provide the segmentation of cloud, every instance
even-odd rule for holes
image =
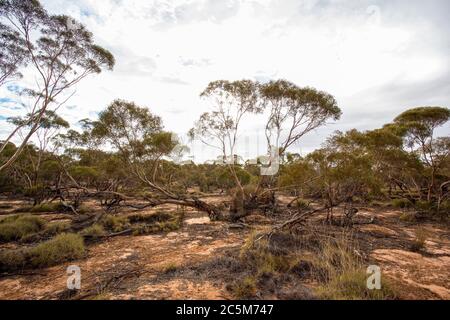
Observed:
[[[182,134],[188,130],[201,113],[208,110],[209,106],[199,98],[199,94],[210,81],[221,79],[253,79],[263,82],[276,78],[284,78],[303,86],[312,86],[333,94],[344,112],[342,119],[305,137],[292,151],[313,150],[330,134],[337,129],[343,130],[355,127],[362,130],[377,127],[388,121],[407,108],[428,104],[449,106],[450,37],[449,0],[424,1],[352,0],[129,0],[43,0],[43,5],[52,12],[69,14],[81,21],[93,32],[96,42],[112,51],[117,61],[115,71],[88,78],[80,84],[69,104],[78,108],[64,108],[65,116],[73,123],[90,116],[94,117],[114,99],[123,98],[151,108],[152,112],[162,116],[166,129]],[[259,120],[250,120],[244,123],[246,129],[256,132],[256,128],[262,125]],[[204,149],[197,155],[197,159],[215,158],[215,152]],[[14,93],[0,88],[0,98],[14,98]],[[13,110],[7,110],[0,106],[0,115],[9,117]],[[443,128],[438,132],[449,135],[449,129]],[[34,85],[32,77],[28,83]]]

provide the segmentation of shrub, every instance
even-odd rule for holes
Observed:
[[[48,267],[66,261],[80,258],[84,255],[85,249],[83,239],[80,235],[74,234],[61,234],[50,240],[45,242],[44,242],[33,248],[29,249],[28,255],[29,255],[31,265],[34,267]]]
[[[16,209],[15,212],[29,212],[36,213],[55,212],[59,212],[64,211],[65,207],[60,203],[43,203],[33,206],[26,206]]]
[[[354,254],[355,251],[346,235],[344,235],[336,239],[324,241],[314,263],[316,270],[320,270],[319,274],[325,281],[317,290],[317,294],[320,298],[338,300],[351,300],[394,299],[396,295],[389,285],[388,281],[384,281],[380,290],[371,290],[367,288],[367,274],[361,259]]]
[[[70,227],[71,223],[67,221],[58,221],[56,222],[52,222],[48,224],[47,225],[45,231],[47,235],[52,235],[50,236],[56,235],[65,231]]]
[[[386,207],[390,204],[382,201],[376,200],[374,200],[370,202],[370,206],[375,207],[385,208]]]
[[[317,291],[318,296],[323,299],[340,300],[377,300],[396,299],[396,294],[387,280],[383,278],[381,289],[368,289],[366,284],[368,275],[366,273],[362,268],[345,270],[334,277],[326,284],[320,287]]]
[[[175,217],[175,215],[173,214],[161,211],[160,211],[150,214],[139,214],[131,215],[127,217],[130,223],[144,222],[147,223],[161,222],[166,221]]]
[[[65,207],[60,203],[46,203],[38,205],[37,205],[32,208],[31,212],[60,212],[65,210]]]
[[[425,229],[421,228],[417,228],[419,229],[415,230],[415,237],[410,247],[411,251],[417,252],[423,250],[425,247],[425,243],[428,237],[428,234]]]
[[[304,210],[308,209],[310,206],[309,202],[303,199],[297,199],[295,202],[295,204],[296,208]]]
[[[120,232],[125,230],[129,228],[130,224],[128,218],[123,216],[115,216],[109,215],[103,218],[102,217],[101,224],[102,224],[104,228],[113,232]]]
[[[442,201],[439,206],[439,209],[437,210],[440,217],[445,220],[446,219],[450,217],[450,200],[444,200],[446,201]]]
[[[133,235],[139,235],[155,233],[160,232],[169,232],[177,230],[181,227],[181,222],[182,220],[178,218],[174,219],[172,219],[168,221],[163,222],[159,222],[152,224],[139,224],[132,227],[133,231]]]
[[[81,258],[85,251],[83,240],[81,236],[74,234],[61,234],[53,238],[34,247],[16,250],[5,250],[0,253],[0,270],[3,271],[16,270],[22,268],[32,267],[36,268],[47,267],[70,260]]]
[[[45,225],[44,220],[38,217],[33,216],[29,215],[16,215],[5,218],[0,221],[0,241],[6,242],[21,239],[27,235],[41,231]]]
[[[18,270],[26,266],[26,257],[23,250],[5,250],[0,252],[0,271]]]
[[[167,265],[163,267],[163,273],[168,274],[173,273],[177,271],[178,267],[175,263],[171,263],[167,264]]]
[[[405,198],[401,198],[399,199],[394,199],[391,201],[391,205],[396,208],[410,208],[413,206],[412,202]]]
[[[423,211],[430,212],[433,210],[433,204],[427,201],[417,201],[415,205],[415,207],[419,210]]]
[[[416,220],[416,219],[414,214],[405,212],[400,215],[399,220],[405,222],[415,222]]]
[[[97,238],[104,236],[106,233],[102,225],[98,224],[93,224],[93,225],[81,231],[81,235],[86,237]]]
[[[232,290],[234,296],[239,299],[246,299],[251,298],[255,296],[257,290],[256,281],[255,277],[249,276],[237,281],[231,286],[231,292]]]
[[[140,223],[132,226],[133,235],[138,235],[155,233],[160,232],[168,232],[177,230],[182,227],[183,213],[172,213],[158,212],[152,215],[132,216],[130,217],[130,221],[140,221],[145,223]]]
[[[237,282],[230,288],[238,298],[250,298],[257,288],[258,279],[263,280],[269,276],[282,282],[277,282],[280,292],[284,292],[283,281],[289,286],[292,280],[287,280],[291,274],[301,278],[306,278],[319,283],[316,294],[319,298],[328,299],[396,299],[396,295],[389,283],[384,278],[381,290],[369,290],[366,284],[367,278],[365,265],[360,257],[355,253],[357,252],[349,235],[345,233],[325,237],[313,229],[301,234],[293,234],[289,232],[277,232],[272,234],[270,238],[261,238],[253,234],[242,247],[240,259],[243,265],[252,275],[257,285],[252,285],[252,281],[246,279]],[[289,294],[302,294],[295,290]],[[259,241],[254,241],[257,237]]]

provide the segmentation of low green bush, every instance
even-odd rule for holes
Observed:
[[[31,266],[36,267],[46,267],[67,261],[81,258],[84,254],[85,250],[84,243],[82,236],[75,234],[65,233],[59,235],[52,239],[42,243],[32,248],[31,247],[27,253],[28,254]]]
[[[119,232],[127,229],[130,227],[130,223],[127,217],[123,216],[115,216],[109,215],[105,217],[100,221],[100,222],[103,227],[108,230],[114,232]]]
[[[294,204],[296,208],[305,210],[309,208],[310,206],[309,202],[303,199],[297,199],[294,203]]]
[[[56,203],[43,203],[33,206],[25,206],[17,209],[14,211],[18,213],[25,212],[37,213],[54,212],[60,212],[65,210],[65,208],[62,204],[58,202],[59,203],[54,202]]]
[[[394,199],[391,201],[391,205],[396,208],[411,208],[413,205],[411,201],[405,198],[400,198],[398,199]]]
[[[5,242],[19,240],[28,235],[41,231],[45,225],[45,221],[41,218],[29,215],[16,215],[3,218],[0,222],[0,241]]]
[[[61,263],[83,257],[85,250],[83,239],[81,235],[64,233],[59,235],[52,239],[41,243],[36,246],[22,249],[4,250],[0,253],[0,271],[17,271],[18,269],[31,268],[40,268],[52,266]]]
[[[86,237],[97,238],[104,236],[106,233],[102,225],[98,224],[93,224],[93,225],[85,229],[80,232],[81,235]]]
[[[56,235],[65,231],[70,227],[71,223],[68,221],[58,221],[54,222],[48,223],[45,229],[46,234],[51,235]]]
[[[231,291],[232,291],[234,296],[238,299],[248,299],[254,297],[257,291],[257,280],[255,277],[251,276],[247,276],[241,280],[236,281],[231,287]]]

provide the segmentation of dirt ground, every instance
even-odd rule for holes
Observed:
[[[188,211],[181,229],[174,232],[139,236],[120,236],[89,245],[86,258],[45,269],[25,271],[21,274],[11,275],[0,275],[0,299],[64,299],[71,298],[66,288],[67,275],[66,270],[69,265],[78,265],[81,269],[81,290],[75,299],[233,299],[232,295],[226,288],[233,275],[220,273],[213,267],[218,258],[237,252],[251,232],[264,229],[272,222],[270,218],[259,216],[249,217],[247,222],[250,227],[240,229],[223,222],[210,222],[208,217],[195,211]],[[368,219],[375,217],[374,223],[355,225],[352,231],[353,235],[358,241],[362,252],[371,263],[380,266],[382,274],[396,280],[401,299],[450,299],[450,234],[448,225],[437,222],[424,222],[417,224],[402,221],[398,218],[403,214],[402,210],[361,208],[357,219]],[[419,252],[413,252],[410,248],[418,228],[426,231],[427,237],[424,249]],[[220,197],[206,199],[215,202],[224,200]],[[9,245],[1,245],[0,250],[6,249]],[[0,210],[4,214],[9,214],[8,210]],[[0,206],[6,202],[0,200]],[[13,205],[20,205],[19,201]]]

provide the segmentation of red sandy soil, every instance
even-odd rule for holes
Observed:
[[[182,229],[171,233],[139,236],[120,236],[90,245],[85,258],[46,269],[27,271],[19,275],[7,275],[0,278],[0,299],[55,299],[68,298],[66,287],[67,274],[66,270],[69,265],[76,265],[81,268],[82,288],[77,299],[232,299],[231,294],[225,288],[227,284],[221,277],[210,276],[206,270],[199,274],[184,273],[183,269],[193,265],[210,261],[232,250],[238,250],[253,229],[264,229],[270,221],[267,217],[259,216],[248,217],[251,228],[236,229],[223,222],[211,222],[203,214],[188,210]],[[383,274],[395,280],[400,287],[401,299],[450,299],[450,233],[447,225],[437,222],[426,222],[419,225],[400,221],[401,210],[365,208],[367,209],[360,209],[359,218],[364,219],[375,215],[376,219],[373,224],[355,225],[353,233],[360,239],[361,249],[371,262],[380,266]],[[412,252],[409,247],[415,236],[415,230],[420,227],[429,235],[422,252]],[[223,198],[217,197],[207,201],[223,201]],[[171,269],[178,270],[175,275],[171,275]],[[4,249],[8,246],[2,245],[0,250]]]

